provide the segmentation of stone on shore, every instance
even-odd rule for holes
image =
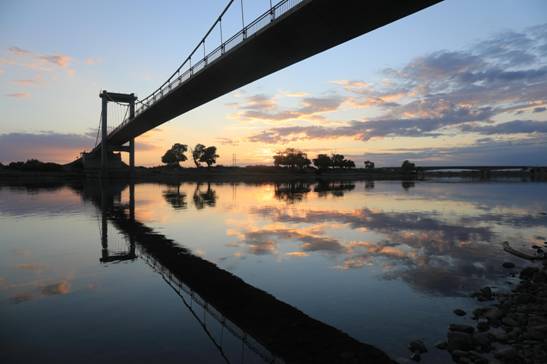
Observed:
[[[411,352],[416,353],[424,353],[428,351],[425,345],[422,340],[414,340],[409,343],[408,348]]]
[[[466,312],[464,310],[460,309],[456,309],[452,312],[458,316],[465,316],[466,314]]]
[[[472,350],[474,346],[474,341],[472,335],[464,332],[453,331],[449,331],[447,335],[447,349],[451,352],[455,350],[460,350],[465,351]]]
[[[462,332],[466,333],[471,334],[475,331],[474,327],[468,325],[456,324],[450,324],[449,329],[451,331]]]

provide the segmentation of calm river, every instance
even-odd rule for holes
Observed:
[[[96,185],[27,187],[0,187],[0,363],[64,362],[79,363],[120,362],[257,363],[277,359],[274,353],[186,288],[183,282],[169,280],[170,272],[155,263],[113,218],[104,213],[106,207],[116,205],[131,210],[135,220],[166,240],[173,242],[325,324],[343,331],[355,339],[378,347],[400,362],[408,361],[407,343],[420,337],[430,349],[421,362],[441,362],[446,355],[432,346],[446,337],[448,323],[465,323],[469,318],[456,317],[452,311],[458,307],[469,312],[478,304],[467,296],[473,290],[487,285],[501,290],[511,287],[512,281],[502,263],[511,260],[521,267],[524,262],[503,252],[501,242],[509,240],[516,249],[543,243],[547,236],[547,184],[514,182],[423,182],[409,183],[376,181],[318,184],[208,184],[184,183],[180,185],[137,184],[132,192],[129,186],[120,186],[106,194]]]

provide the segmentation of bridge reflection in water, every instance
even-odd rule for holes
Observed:
[[[98,181],[93,184],[84,184],[80,192],[85,200],[91,201],[100,210],[102,251],[100,262],[107,263],[135,260],[139,258],[159,274],[180,298],[196,319],[224,360],[230,363],[225,346],[229,334],[241,343],[241,362],[245,361],[246,350],[250,350],[266,363],[393,363],[387,355],[375,347],[360,342],[337,329],[314,319],[269,294],[246,283],[238,277],[195,255],[172,240],[146,226],[135,219],[135,184],[122,184],[102,183]],[[125,251],[110,251],[108,244],[108,230],[109,222],[127,237],[128,245]],[[129,187],[129,202],[121,202],[122,191]]]

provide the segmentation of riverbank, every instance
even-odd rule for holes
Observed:
[[[516,287],[509,291],[498,291],[494,288],[485,287],[472,294],[480,303],[493,302],[486,306],[482,305],[474,310],[471,317],[476,321],[475,325],[453,324],[449,326],[446,340],[440,342],[435,345],[438,349],[449,351],[455,363],[477,363],[538,364],[547,362],[547,261],[543,260],[543,264],[539,263],[533,266],[526,266],[519,271],[512,262],[505,262],[502,266],[508,270],[508,278],[517,276],[520,280]],[[412,342],[409,348],[419,360],[419,355],[424,353],[424,348]],[[457,309],[453,312],[459,316],[468,315],[465,311]],[[547,249],[547,241],[543,247],[535,247],[542,254],[543,249]]]
[[[321,171],[314,169],[295,170],[270,166],[230,167],[219,166],[210,168],[197,168],[137,167],[135,171],[135,182],[144,182],[174,183],[187,181],[192,182],[246,182],[251,183],[274,182],[287,182],[296,181],[311,182],[319,180],[343,180],[347,181],[368,180],[372,181],[391,180],[400,180],[407,181],[446,178],[463,178],[477,180],[485,179],[480,173],[471,171],[454,171],[419,174],[412,172],[404,172],[398,168],[387,168],[367,169],[363,168],[347,169],[333,169],[325,171]],[[0,180],[16,180],[24,182],[70,180],[99,177],[98,171],[89,171],[67,168],[58,171],[24,170],[17,170],[2,168],[0,172]],[[525,171],[496,171],[489,174],[489,179],[504,178],[517,178],[529,180],[546,180],[533,178]],[[130,176],[128,170],[110,171],[109,178],[125,180]]]

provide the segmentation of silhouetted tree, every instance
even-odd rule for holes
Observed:
[[[332,154],[331,159],[332,164],[333,168],[353,168],[355,167],[355,163],[349,159],[345,159],[344,155],[340,154]]]
[[[410,172],[414,171],[416,167],[415,164],[410,162],[411,161],[406,160],[402,163],[401,168],[401,170],[404,172]]]
[[[332,154],[331,157],[332,164],[333,168],[343,168],[344,159],[344,155],[340,154]]]
[[[187,145],[181,144],[176,142],[170,149],[165,152],[161,159],[163,163],[169,166],[180,166],[179,163],[187,160],[187,158],[184,154],[187,150]]]
[[[216,163],[216,158],[220,157],[216,153],[216,149],[218,149],[214,146],[210,146],[203,149],[203,150],[200,157],[199,158],[199,162],[201,162],[206,163],[209,168],[211,165]]]
[[[342,162],[342,167],[345,168],[355,168],[355,164],[354,161],[348,159],[344,159]]]
[[[311,161],[307,158],[307,154],[299,150],[292,148],[288,148],[284,151],[278,152],[274,157],[274,166],[288,166],[289,168],[293,168],[297,167],[301,169],[310,165]]]
[[[365,169],[374,169],[375,167],[375,163],[369,160],[364,161]]]
[[[200,159],[202,156],[205,149],[205,146],[202,144],[198,143],[194,148],[192,151],[192,157],[196,167],[200,167]]]
[[[318,154],[316,158],[312,160],[314,165],[319,169],[322,170],[326,170],[330,168],[332,164],[332,160],[331,159],[328,155],[324,154]]]

